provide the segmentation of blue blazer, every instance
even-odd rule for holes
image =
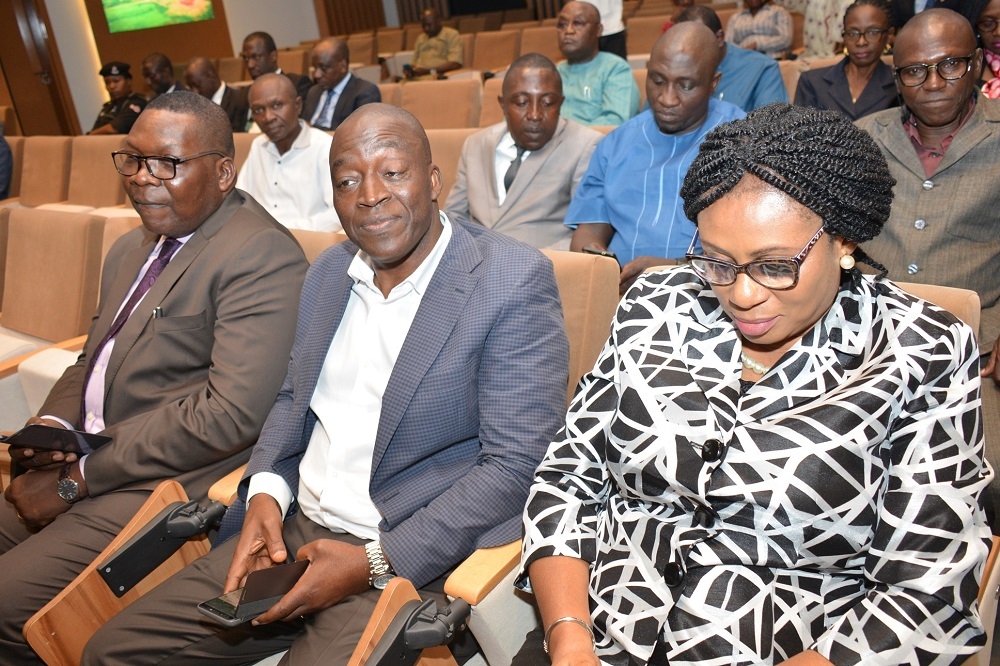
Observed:
[[[410,579],[418,587],[443,574],[478,548],[504,544],[521,537],[520,518],[535,469],[564,419],[568,370],[568,347],[561,306],[551,263],[538,250],[478,226],[453,220],[453,235],[418,309],[385,390],[369,486],[373,502],[383,516],[379,527],[381,544],[397,573]],[[302,293],[297,330],[286,379],[264,426],[239,491],[244,501],[250,475],[266,470],[281,475],[295,494],[299,486],[298,468],[317,420],[309,405],[328,350],[346,307],[353,283],[346,272],[358,248],[348,241],[325,251],[310,267]],[[219,539],[240,528],[246,503],[238,500],[227,514]]]

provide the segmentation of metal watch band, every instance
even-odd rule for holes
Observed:
[[[369,585],[374,588],[376,579],[392,572],[391,566],[385,556],[378,541],[373,541],[365,544],[365,550],[369,565]]]

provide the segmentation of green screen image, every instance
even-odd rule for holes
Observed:
[[[111,33],[117,33],[213,19],[214,13],[211,0],[101,0]]]

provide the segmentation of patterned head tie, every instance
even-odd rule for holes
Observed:
[[[895,181],[881,152],[871,137],[840,113],[774,103],[749,113],[745,118],[721,125],[707,135],[685,178],[681,192],[687,217],[697,223],[698,214],[733,189],[746,174],[751,174],[793,198],[821,217],[826,231],[853,242],[864,242],[878,235],[889,215]]]

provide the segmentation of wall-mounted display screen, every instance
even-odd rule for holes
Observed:
[[[102,0],[105,15],[111,33],[117,33],[214,19],[212,0]]]

